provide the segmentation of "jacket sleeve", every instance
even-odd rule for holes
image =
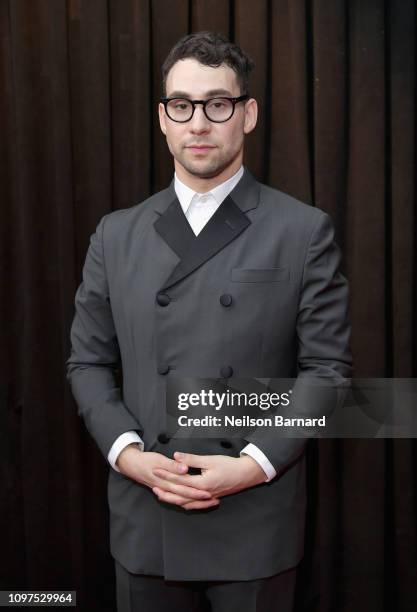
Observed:
[[[87,428],[106,459],[114,442],[122,433],[133,430],[142,435],[142,428],[123,402],[121,388],[117,381],[119,371],[121,367],[119,347],[111,309],[104,259],[103,235],[106,215],[100,222],[91,238],[83,270],[82,282],[75,295],[75,315],[71,329],[71,353],[67,363],[67,376],[78,407],[78,414],[83,417]]]
[[[348,317],[348,286],[346,280],[339,271],[341,257],[339,249],[334,241],[334,231],[330,216],[321,212],[315,222],[306,252],[297,317],[297,353],[298,373],[294,384],[292,398],[286,416],[301,417],[317,417],[330,412],[342,403],[352,368],[352,359],[349,346],[350,338],[350,325]],[[278,474],[286,470],[302,453],[311,431],[291,428],[287,437],[282,433],[278,437],[272,428],[268,428],[268,432],[256,430],[244,439],[258,446],[273,465]]]

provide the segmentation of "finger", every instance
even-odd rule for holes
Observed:
[[[187,510],[199,509],[203,509],[217,506],[221,503],[219,499],[212,499],[214,500],[206,501],[195,501],[187,503],[183,505],[183,508]]]
[[[172,482],[176,484],[181,484],[188,487],[194,487],[198,489],[203,490],[207,487],[206,482],[202,475],[183,475],[173,474],[167,471],[162,468],[153,468],[153,473],[160,478],[164,479],[166,481]]]
[[[184,453],[176,451],[174,454],[174,458],[177,462],[181,462],[189,466],[201,468],[207,467],[207,462],[208,458],[207,456],[197,455],[189,453]]]
[[[158,488],[176,494],[185,498],[192,499],[200,500],[204,499],[206,500],[212,497],[210,493],[206,491],[188,486],[172,483],[162,479],[158,487]]]
[[[157,487],[153,487],[152,490],[159,500],[164,502],[169,503],[174,505],[183,506],[191,501],[195,501],[189,499],[191,498],[184,497]]]

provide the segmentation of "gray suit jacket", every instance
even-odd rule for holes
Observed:
[[[67,363],[72,390],[85,424],[105,457],[119,434],[135,429],[144,440],[145,448],[171,457],[174,450],[235,456],[250,440],[260,447],[279,473],[273,481],[223,498],[218,508],[193,512],[159,502],[151,490],[110,469],[108,485],[111,553],[130,572],[160,575],[172,580],[247,580],[268,576],[297,564],[303,553],[305,510],[305,440],[276,438],[272,433],[260,437],[255,431],[244,439],[171,440],[165,432],[165,383],[170,376],[210,378],[288,377],[324,374],[342,378],[350,375],[349,326],[347,314],[348,288],[339,270],[340,254],[333,240],[333,230],[329,215],[259,183],[245,170],[243,177],[196,238],[175,195],[173,183],[141,204],[105,215],[92,236],[83,271],[83,279],[75,298],[76,312],[71,333],[72,351]],[[117,371],[122,372],[122,385],[118,383]]]

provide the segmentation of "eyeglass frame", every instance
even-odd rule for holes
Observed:
[[[201,104],[203,107],[203,111],[206,118],[210,121],[216,123],[223,123],[229,121],[232,117],[234,115],[236,104],[242,101],[246,100],[250,98],[250,94],[245,94],[238,97],[219,96],[215,96],[206,100],[192,100],[188,98],[180,97],[161,97],[160,101],[164,106],[165,111],[168,118],[172,121],[179,123],[185,123],[189,121],[193,118],[197,104]],[[221,121],[217,121],[210,118],[207,114],[206,109],[206,105],[211,101],[216,99],[225,100],[232,102],[233,106],[231,116]],[[189,119],[185,120],[176,120],[171,117],[167,111],[167,107],[168,103],[173,100],[185,100],[191,103],[193,108],[192,113]]]

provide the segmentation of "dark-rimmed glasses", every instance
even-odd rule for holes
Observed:
[[[189,121],[193,117],[195,110],[197,104],[201,104],[205,115],[211,122],[221,123],[229,120],[234,114],[236,104],[249,98],[248,94],[237,97],[217,97],[204,100],[192,100],[185,98],[161,98],[160,100],[163,104],[167,115],[170,119],[176,122],[183,123]]]

